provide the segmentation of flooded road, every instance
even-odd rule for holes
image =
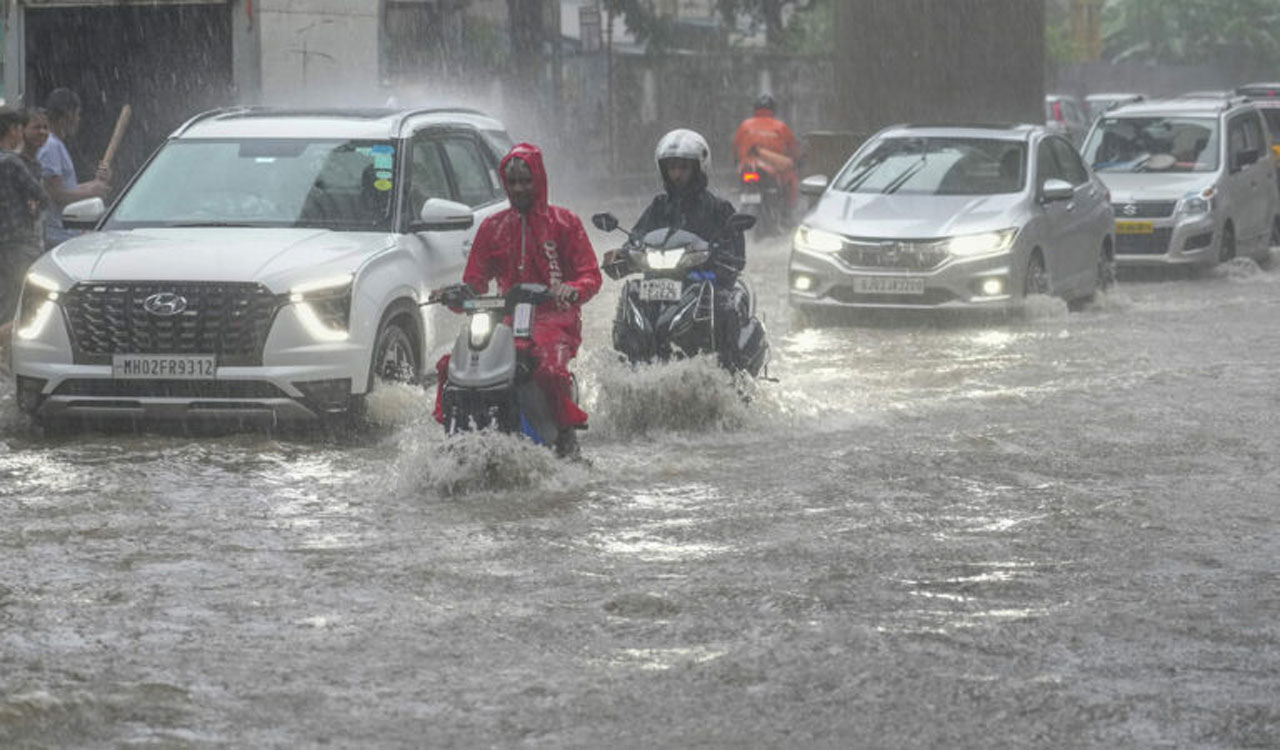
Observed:
[[[545,451],[505,437],[468,437],[447,448],[421,390],[384,388],[372,409],[383,424],[369,435],[343,443],[256,434],[203,438],[141,434],[38,437],[20,424],[6,383],[0,422],[0,740],[2,748],[480,748],[851,748],[1257,748],[1280,747],[1280,536],[1277,532],[1280,273],[1242,261],[1196,279],[1128,281],[1081,314],[1052,299],[1034,300],[1026,316],[990,319],[915,316],[793,332],[785,304],[785,247],[777,242],[750,249],[750,271],[774,340],[773,376],[745,405],[715,369],[697,361],[632,373],[607,351],[617,282],[587,307],[588,333],[578,369],[594,423],[581,442],[591,465],[559,463]]]

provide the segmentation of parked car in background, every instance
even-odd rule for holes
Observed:
[[[69,222],[99,229],[64,243],[35,261],[26,279],[14,328],[12,363],[20,409],[42,420],[73,417],[216,419],[298,421],[355,415],[379,378],[413,381],[452,338],[438,335],[444,321],[420,307],[432,288],[459,281],[476,223],[507,204],[497,171],[499,156],[511,142],[499,121],[472,110],[283,111],[243,107],[203,114],[177,129],[107,212],[98,198],[70,205],[63,214]]]
[[[1143,94],[1133,93],[1096,93],[1086,96],[1085,105],[1090,121],[1096,120],[1099,116],[1108,110],[1118,106],[1142,101],[1146,98]]]
[[[1113,281],[1113,216],[1105,189],[1084,164],[1075,148],[1063,137],[1040,126],[901,126],[883,130],[865,143],[828,185],[825,177],[806,178],[801,189],[821,196],[795,234],[789,267],[790,304],[803,312],[848,308],[1006,308],[1019,306],[1028,295],[1046,293],[1062,297],[1076,307]]]
[[[1280,206],[1276,171],[1270,157],[1267,130],[1258,107],[1243,97],[1228,99],[1175,99],[1131,104],[1108,112],[1094,125],[1083,150],[1084,157],[1110,189],[1116,218],[1116,258],[1120,265],[1212,265],[1245,253],[1264,261],[1280,227],[1277,218]]]
[[[1237,90],[1238,94],[1249,97],[1262,113],[1268,125],[1269,135],[1273,156],[1276,160],[1278,169],[1280,169],[1280,82],[1275,83],[1256,83],[1241,85]]]
[[[1089,128],[1090,120],[1083,105],[1076,97],[1060,94],[1050,94],[1045,96],[1045,110],[1046,126],[1050,131],[1064,136],[1077,148],[1081,145]]]

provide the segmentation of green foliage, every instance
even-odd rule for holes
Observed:
[[[1045,30],[1046,53],[1050,61],[1058,63],[1067,63],[1076,61],[1080,56],[1080,51],[1072,36],[1069,24],[1064,22],[1046,24]]]
[[[1111,0],[1104,9],[1104,57],[1116,62],[1135,61],[1163,64],[1196,64],[1231,54],[1256,65],[1280,65],[1280,4],[1273,0]]]

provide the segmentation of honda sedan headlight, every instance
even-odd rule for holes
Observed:
[[[1017,233],[1016,229],[1012,228],[1003,230],[967,235],[956,236],[944,241],[943,246],[952,256],[960,258],[969,258],[1008,252],[1012,246]]]
[[[794,245],[798,250],[820,253],[836,253],[842,249],[844,244],[842,236],[833,233],[800,225],[794,237]]]
[[[15,333],[19,339],[29,340],[38,337],[57,308],[57,301],[61,292],[59,284],[54,280],[35,272],[30,272],[25,279],[18,312],[14,327]]]
[[[297,314],[303,325],[312,336],[321,341],[340,341],[347,340],[352,297],[353,275],[347,274],[342,276],[323,279],[293,287],[290,291],[289,301],[297,306]]]

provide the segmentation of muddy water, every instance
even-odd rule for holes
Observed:
[[[775,346],[772,383],[759,383],[746,405],[716,369],[698,361],[633,373],[607,353],[615,282],[588,309],[587,343],[578,368],[594,423],[582,440],[590,465],[564,463],[518,440],[487,436],[446,443],[429,417],[430,400],[411,387],[383,389],[373,409],[382,424],[366,436],[342,442],[260,434],[195,438],[162,434],[85,434],[42,439],[20,424],[6,385],[0,429],[0,746],[21,748],[416,747],[1239,748],[1280,746],[1280,535],[1276,532],[1280,275],[1242,261],[1200,278],[1129,281],[1080,314],[1046,298],[1014,318],[883,317],[820,330],[790,330],[782,283],[786,248],[777,242],[751,249],[751,271]]]

